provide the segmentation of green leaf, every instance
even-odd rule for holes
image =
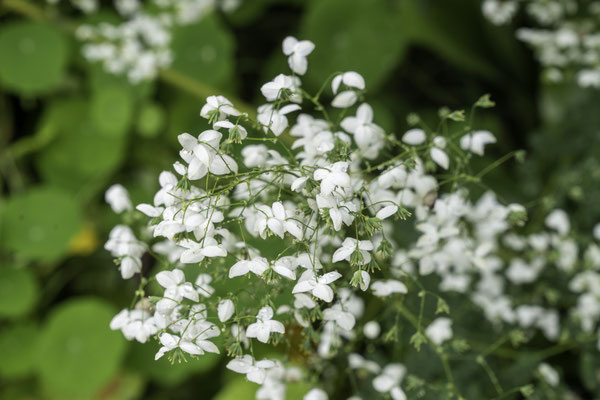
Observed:
[[[115,314],[115,310],[105,302],[94,298],[86,298],[68,301],[55,308],[49,317],[41,333],[39,349],[38,370],[42,382],[50,391],[67,398],[87,399],[92,397],[110,381],[118,370],[126,348],[126,342],[120,333],[111,331],[108,325]]]
[[[479,98],[475,104],[476,107],[485,108],[491,108],[495,106],[495,102],[491,100],[491,98],[490,94],[485,94]]]
[[[29,270],[22,268],[18,269],[14,268],[2,268],[0,271],[0,317],[17,317],[28,313],[34,306],[38,296],[38,285],[33,275]]]
[[[28,259],[51,261],[58,259],[68,250],[69,242],[82,226],[82,217],[79,205],[73,197],[61,189],[48,186],[41,186],[8,198],[0,215],[0,243],[7,249],[15,252]]]
[[[438,297],[437,305],[436,309],[435,314],[443,313],[448,314],[450,313],[449,306],[445,300],[440,297]]]
[[[62,81],[68,62],[68,42],[61,32],[57,29],[42,23],[23,21],[4,23],[0,31],[0,53],[2,57],[0,64],[0,81],[3,86],[8,89],[30,95],[42,94],[54,88]]]
[[[191,25],[180,26],[174,30],[171,46],[174,57],[172,65],[173,69],[201,82],[219,87],[223,87],[231,82],[233,74],[233,64],[234,41],[231,35],[218,21],[215,17],[205,17],[201,22]]]
[[[127,358],[127,363],[129,367],[149,378],[164,385],[171,386],[175,386],[194,374],[199,374],[215,367],[220,359],[221,355],[207,353],[194,358],[188,355],[185,362],[171,364],[166,355],[155,362],[154,357],[160,346],[159,344],[154,341],[150,343],[141,344],[136,342],[131,344],[131,350]]]
[[[144,137],[156,137],[165,126],[166,118],[164,109],[159,104],[148,102],[141,107],[137,120],[136,125],[137,132]]]
[[[89,193],[103,188],[104,184],[103,179],[113,172],[123,158],[125,141],[122,136],[108,136],[101,133],[89,115],[89,105],[81,99],[71,99],[53,103],[42,119],[40,130],[54,130],[56,136],[53,142],[47,146],[36,160],[39,171],[45,180],[76,193],[80,193],[85,189]]]
[[[402,26],[399,22],[399,10],[394,3],[383,0],[320,0],[311,2],[302,25],[302,33],[299,37],[312,40],[316,45],[314,52],[308,57],[309,63],[307,80],[314,87],[319,87],[328,76],[336,71],[357,71],[365,78],[368,89],[373,90],[383,83],[396,65],[406,48],[406,43]]]
[[[27,322],[4,327],[0,334],[0,354],[2,354],[2,361],[0,364],[0,375],[6,378],[12,379],[25,377],[31,373],[35,365],[36,347],[39,329],[33,322]]]
[[[214,400],[234,400],[250,398],[254,398],[254,394],[259,387],[257,384],[250,382],[242,378],[238,378],[233,380],[224,387],[214,398]]]
[[[134,101],[133,96],[126,86],[121,86],[112,85],[101,88],[93,93],[90,106],[90,116],[92,124],[97,128],[99,133],[108,136],[121,136],[126,134],[131,123],[133,111]]]
[[[410,339],[410,343],[414,346],[417,351],[420,351],[422,344],[426,343],[427,341],[426,337],[421,333],[420,332],[416,332]]]

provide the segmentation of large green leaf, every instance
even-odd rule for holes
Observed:
[[[174,56],[172,67],[175,70],[204,83],[220,87],[226,86],[231,82],[233,73],[233,62],[234,42],[231,35],[219,22],[215,17],[208,17],[195,24],[182,26],[175,29],[171,46]]]
[[[97,90],[93,93],[90,106],[90,115],[92,124],[96,127],[99,133],[108,136],[121,136],[126,134],[131,124],[134,104],[133,96],[126,86],[110,85]]]
[[[82,216],[79,205],[73,197],[59,188],[48,186],[40,186],[9,198],[5,204],[0,214],[0,242],[3,247],[16,252],[25,258],[51,261],[60,257],[68,250],[69,242],[82,226]]]
[[[55,28],[42,23],[22,21],[8,23],[4,23],[0,31],[0,53],[2,61],[0,63],[0,83],[8,89],[27,94],[40,94],[56,87],[62,81],[68,60],[68,42],[61,32]]]
[[[103,134],[89,114],[89,106],[85,101],[78,99],[71,99],[54,103],[45,114],[40,126],[40,131],[50,130],[54,132],[55,139],[36,159],[39,171],[45,180],[76,193],[83,191],[92,192],[101,188],[103,184],[102,180],[114,170],[122,160],[125,142],[124,137],[118,135],[114,136]]]
[[[7,267],[0,269],[0,317],[17,317],[25,314],[30,311],[35,304],[38,296],[38,285],[33,275],[29,270],[22,268],[19,269]]]
[[[92,298],[70,300],[54,309],[48,319],[40,337],[38,366],[41,381],[48,390],[64,399],[82,399],[91,398],[110,381],[118,370],[126,348],[126,341],[119,332],[114,332],[109,329],[109,324],[116,311],[104,301]]]
[[[39,329],[34,323],[28,322],[3,327],[0,331],[0,354],[2,354],[2,361],[0,364],[0,375],[6,378],[18,378],[26,376],[33,370],[35,363],[35,359]]]
[[[312,40],[316,45],[314,52],[309,56],[308,83],[317,88],[329,75],[337,71],[355,70],[363,75],[369,89],[374,89],[381,85],[396,65],[404,51],[406,42],[399,19],[399,11],[397,5],[384,0],[322,0],[311,2],[303,23],[301,38]]]

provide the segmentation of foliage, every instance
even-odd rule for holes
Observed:
[[[518,250],[503,243],[493,253],[507,263],[502,272],[507,296],[517,305],[534,304],[557,312],[561,323],[557,337],[540,327],[489,318],[489,307],[469,294],[439,290],[444,275],[419,273],[422,256],[407,255],[412,273],[374,255],[378,265],[367,266],[374,283],[396,269],[408,292],[379,300],[370,293],[363,295],[367,306],[355,329],[358,340],[343,339],[342,346],[321,364],[308,359],[318,351],[313,340],[322,332],[291,328],[295,316],[285,316],[286,334],[276,336],[281,343],[273,348],[252,340],[255,358],[283,359],[304,372],[308,381],[288,384],[288,398],[303,398],[312,387],[325,388],[331,398],[347,398],[358,391],[363,398],[378,398],[372,380],[384,374],[368,363],[349,370],[347,353],[356,352],[383,368],[392,361],[402,362],[407,371],[400,385],[408,398],[592,398],[600,396],[600,359],[593,330],[582,329],[584,306],[596,302],[597,293],[567,285],[577,273],[591,282],[597,268],[592,231],[600,218],[598,108],[597,58],[581,50],[598,34],[596,1],[354,0],[246,0],[241,2],[184,0],[190,8],[178,8],[173,1],[128,2],[3,0],[0,4],[0,349],[1,398],[84,399],[253,398],[257,385],[226,369],[230,355],[204,355],[171,365],[167,357],[154,362],[158,344],[128,342],[108,327],[117,310],[133,308],[144,294],[157,302],[165,290],[155,282],[140,279],[174,267],[174,263],[139,253],[141,274],[125,281],[103,245],[115,224],[131,225],[138,239],[153,244],[152,236],[142,228],[149,219],[134,209],[116,217],[104,199],[105,190],[118,181],[127,188],[133,204],[152,202],[160,172],[171,169],[181,147],[176,137],[185,131],[196,137],[214,123],[198,116],[208,96],[223,94],[244,114],[239,125],[247,127],[252,144],[263,144],[285,156],[294,139],[287,128],[275,141],[272,132],[262,133],[255,108],[264,102],[259,87],[286,68],[280,42],[289,35],[315,42],[303,83],[303,108],[314,117],[329,109],[336,123],[356,113],[356,106],[367,101],[387,138],[384,157],[362,164],[369,180],[389,168],[406,149],[441,185],[438,204],[459,187],[469,190],[466,198],[473,207],[486,191],[493,189],[502,208],[516,202],[525,205],[528,222],[520,227],[524,214],[511,213],[509,230],[530,243],[541,230],[548,239],[548,251],[528,245]],[[231,256],[222,264],[216,261],[209,266],[221,276],[212,283],[219,301],[253,284],[253,295],[236,301],[240,325],[254,323],[257,309],[271,300],[277,306],[294,301],[291,295],[270,299],[269,290],[276,284],[289,291],[287,278],[225,279],[236,259]],[[333,74],[356,70],[367,83],[352,110],[331,110]],[[413,228],[418,215],[409,207],[395,221],[382,224],[395,248],[409,250],[421,233]],[[526,260],[543,259],[545,267],[532,283],[514,284],[508,271],[516,257]],[[475,129],[493,132],[497,143],[485,147],[485,155],[462,153],[459,137]],[[246,244],[273,260],[284,250],[278,237],[254,238],[246,234]],[[345,275],[338,283],[361,285],[362,276],[351,275],[360,263],[361,252],[335,267]],[[445,171],[431,156],[435,136],[448,137],[449,171]],[[412,147],[401,140],[410,129],[422,129],[428,139],[423,147]],[[215,345],[236,354],[244,347],[224,333]],[[378,230],[381,223],[366,211],[360,217],[360,228]],[[452,319],[452,338],[433,343],[434,332],[446,332],[444,318]],[[226,142],[225,151],[242,165],[241,145]],[[572,269],[559,267],[572,250],[571,241],[578,251]],[[563,235],[564,219],[548,213],[558,208],[567,211],[569,226]],[[205,267],[187,266],[186,277],[191,283]],[[458,225],[466,236],[478,225],[464,219]],[[123,25],[136,32],[135,40],[123,34]],[[217,302],[208,313],[217,322]],[[549,21],[543,13],[561,8]],[[340,146],[335,156],[343,158],[348,150]],[[474,286],[482,277],[469,273]],[[563,53],[573,55],[570,62],[562,62]],[[112,36],[100,26],[116,28]],[[286,245],[296,245],[288,232]],[[526,153],[525,163],[515,162]]]

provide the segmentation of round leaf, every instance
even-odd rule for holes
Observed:
[[[88,298],[69,301],[54,309],[41,333],[38,365],[40,377],[44,385],[51,391],[67,398],[90,398],[105,386],[117,372],[126,348],[126,342],[119,332],[109,330],[109,324],[116,311],[109,305],[98,299]]]
[[[91,121],[98,130],[99,133],[109,136],[120,136],[126,134],[130,125],[132,117],[134,101],[131,93],[126,87],[111,85],[95,91],[92,97],[90,113]]]
[[[27,376],[33,369],[35,363],[36,345],[38,337],[38,328],[32,323],[23,323],[25,324],[12,325],[4,328],[0,333],[0,352],[2,355],[2,363],[0,363],[0,375],[6,378],[19,378]]]
[[[3,247],[16,252],[26,258],[50,261],[57,259],[67,251],[71,238],[76,234],[81,226],[82,218],[79,205],[72,196],[57,188],[46,186],[41,186],[11,197],[6,202],[0,216],[0,242]]]
[[[76,193],[84,189],[89,191],[101,189],[104,185],[102,179],[111,173],[118,165],[122,161],[125,141],[123,136],[109,136],[101,133],[89,115],[89,108],[87,103],[78,98],[54,103],[47,112],[42,122],[40,129],[47,129],[55,131],[56,138],[41,154],[37,159],[38,168],[45,180]]]
[[[199,23],[179,27],[175,30],[171,46],[174,56],[172,67],[173,69],[199,81],[200,82],[217,86],[222,86],[230,82],[233,72],[233,52],[234,48],[232,36],[214,17],[206,17]]]
[[[2,62],[0,62],[0,81],[3,86],[9,89],[27,94],[40,94],[56,87],[62,80],[68,61],[68,42],[61,32],[55,28],[42,23],[20,21],[8,24],[4,24],[0,30],[0,54],[2,54]]]
[[[153,103],[145,103],[142,107],[139,113],[137,121],[137,130],[140,135],[144,137],[156,137],[164,127],[166,118],[164,109],[160,105]]]
[[[317,45],[315,50],[308,58],[309,64],[307,78],[311,86],[318,87],[333,71],[356,71],[363,75],[370,90],[383,83],[396,64],[406,45],[399,21],[399,11],[393,3],[383,0],[321,0],[312,2],[304,21],[301,38],[311,40]]]
[[[26,269],[4,268],[0,270],[0,316],[5,317],[17,317],[25,314],[30,311],[35,304],[38,292],[38,285],[32,273]]]

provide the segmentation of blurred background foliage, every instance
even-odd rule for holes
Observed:
[[[600,218],[600,112],[600,93],[565,84],[558,86],[543,83],[531,52],[515,39],[513,28],[492,26],[481,17],[479,0],[246,0],[234,14],[217,14],[176,30],[171,45],[175,58],[170,69],[161,71],[157,80],[135,85],[84,61],[72,29],[86,18],[110,21],[117,17],[108,4],[91,18],[66,10],[62,15],[48,15],[43,1],[2,0],[0,8],[0,396],[6,399],[174,399],[211,398],[226,400],[251,398],[256,386],[224,370],[225,357],[208,356],[171,366],[166,359],[154,362],[155,345],[130,343],[107,327],[115,312],[129,305],[136,283],[122,280],[103,244],[117,219],[103,200],[104,190],[117,181],[129,189],[134,202],[148,201],[157,188],[157,175],[177,158],[177,135],[185,131],[195,135],[208,127],[198,114],[206,96],[220,93],[251,108],[261,104],[259,85],[286,69],[280,43],[287,34],[314,41],[317,47],[309,59],[309,71],[303,84],[313,94],[333,71],[355,70],[364,75],[378,124],[400,135],[407,129],[406,116],[412,111],[433,122],[441,105],[456,109],[466,108],[486,92],[498,103],[494,111],[479,115],[476,126],[492,130],[500,140],[483,159],[476,161],[482,166],[515,149],[526,149],[528,158],[522,165],[511,161],[487,175],[483,185],[494,188],[506,201],[518,201],[528,206],[533,227],[542,222],[544,213],[555,205],[568,209],[576,228],[589,231]],[[598,383],[591,371],[598,367],[598,356],[591,353],[563,355],[566,365],[576,366],[565,375],[584,394],[598,393]],[[501,380],[527,383],[535,364],[525,356],[510,364],[497,363]],[[458,370],[455,376],[469,398],[485,398],[480,385],[470,385],[469,380],[485,378],[480,371]],[[411,353],[406,360],[409,370],[418,371],[423,378],[440,372],[429,366],[427,353]],[[300,398],[307,388],[291,386],[288,398]],[[485,189],[473,187],[474,196]]]

